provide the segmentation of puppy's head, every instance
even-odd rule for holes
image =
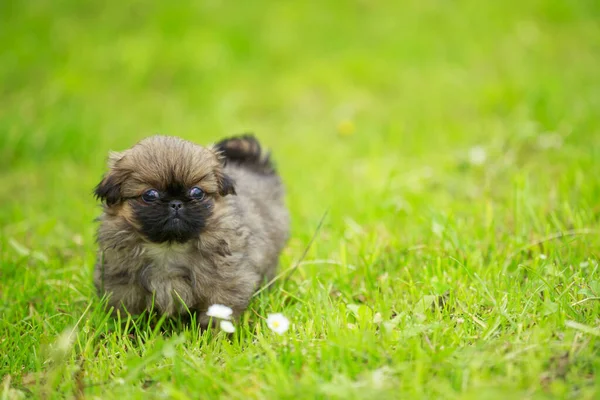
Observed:
[[[143,140],[130,149],[120,153],[110,153],[108,163],[109,171],[95,189],[95,195],[105,203],[106,213],[112,217],[120,219],[146,239],[154,243],[173,242],[183,243],[199,235],[206,227],[215,205],[225,196],[235,193],[234,182],[223,171],[221,161],[217,152],[212,147],[206,148],[175,137],[161,136],[154,136]]]

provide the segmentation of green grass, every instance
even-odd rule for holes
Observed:
[[[600,180],[600,3],[594,0],[424,1],[223,2],[130,2],[124,5],[95,1],[5,1],[0,6],[0,398],[27,395],[36,398],[368,398],[565,398],[592,399],[600,397]],[[164,321],[159,327],[144,318],[116,321],[108,318],[92,288],[95,219],[100,209],[90,193],[102,175],[107,151],[124,149],[150,133],[173,134],[206,144],[242,131],[254,131],[272,151],[287,184],[294,230],[280,267],[290,269],[301,256],[325,210],[331,210],[304,262],[289,280],[256,297],[231,340],[223,332],[203,333],[179,321]],[[262,318],[271,312],[283,312],[293,323],[284,337],[271,333]],[[469,151],[482,146],[487,156],[482,165],[470,163]]]

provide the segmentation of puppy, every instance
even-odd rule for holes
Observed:
[[[97,235],[99,248],[93,281],[100,295],[108,294],[108,305],[135,315],[150,308],[170,317],[195,311],[204,327],[208,324],[207,309],[211,304],[221,304],[231,307],[236,318],[245,310],[252,295],[264,281],[273,278],[281,252],[289,236],[289,215],[284,203],[284,187],[267,154],[263,154],[260,144],[252,135],[226,139],[212,146],[204,147],[176,137],[154,136],[145,139],[126,151],[109,154],[107,173],[95,189],[95,195],[104,204]]]

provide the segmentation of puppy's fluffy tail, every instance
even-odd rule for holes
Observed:
[[[273,163],[270,158],[270,152],[264,153],[258,140],[251,134],[246,134],[227,138],[219,142],[214,146],[216,151],[220,153],[224,159],[224,163],[234,163],[251,169],[257,172],[268,174],[274,174],[276,171]]]

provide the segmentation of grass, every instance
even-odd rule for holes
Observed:
[[[251,2],[130,2],[123,5],[75,0],[23,2],[8,0],[0,6],[0,384],[1,398],[258,398],[461,398],[595,399],[600,395],[600,253],[600,123],[597,110],[600,106],[600,3],[590,0],[457,1]],[[150,133],[173,134],[206,144],[240,131],[254,131],[272,151],[288,187],[288,201],[293,217],[293,233],[280,268],[290,268],[299,260],[325,210],[330,211],[314,243],[295,273],[255,298],[231,340],[222,332],[201,332],[179,320],[156,323],[147,318],[109,319],[92,287],[95,219],[100,209],[90,193],[103,172],[107,151],[124,149]],[[270,312],[283,312],[293,323],[284,337],[268,331],[264,318]]]

